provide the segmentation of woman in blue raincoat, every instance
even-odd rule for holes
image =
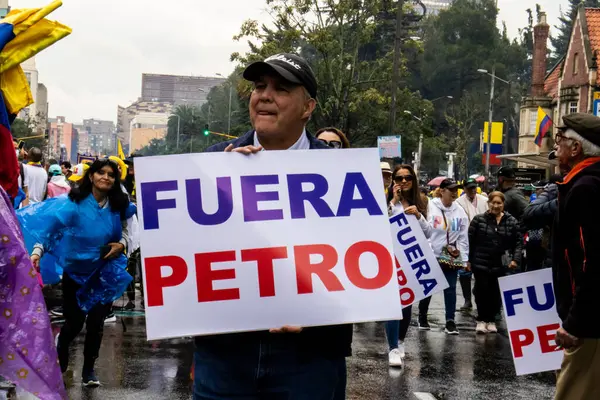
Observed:
[[[84,176],[79,187],[74,189],[68,194],[19,210],[18,215],[28,247],[33,247],[31,259],[37,269],[40,265],[40,260],[45,253],[52,262],[42,268],[62,271],[63,305],[65,322],[59,335],[57,349],[62,373],[67,372],[69,361],[69,346],[86,323],[86,333],[82,377],[83,385],[96,387],[100,384],[94,372],[94,365],[99,353],[103,332],[104,320],[110,309],[112,301],[121,296],[132,278],[126,271],[127,262],[124,253],[127,241],[126,221],[136,210],[120,187],[120,179],[117,164],[108,159],[101,159],[94,162]]]

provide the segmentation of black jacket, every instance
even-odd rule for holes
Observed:
[[[502,257],[507,250],[512,256],[512,261],[516,261],[519,266],[521,262],[523,242],[519,224],[517,220],[506,211],[499,224],[496,221],[496,217],[488,211],[483,214],[477,215],[472,221],[469,228],[469,258],[473,271],[478,272],[485,272],[500,276],[504,275],[506,269],[502,263]]]
[[[510,189],[503,191],[505,198],[505,211],[506,211],[519,221],[520,221],[524,211],[528,204],[528,202],[521,190],[515,187],[510,188]]]
[[[600,210],[599,206],[600,196],[600,157],[586,159],[575,167],[558,187],[558,212],[555,220],[552,246],[554,261],[553,265],[554,285],[557,309],[566,331],[579,338],[600,338]]]
[[[353,329],[352,325],[337,325],[335,326],[313,327],[306,328],[299,334],[272,334],[266,331],[229,334],[214,336],[195,337],[196,345],[208,349],[225,351],[247,345],[255,344],[267,339],[279,341],[286,340],[293,346],[298,346],[305,355],[317,354],[329,357],[342,357],[351,355],[351,348]],[[229,144],[233,144],[234,148],[253,145],[254,131],[252,130],[238,138],[211,146],[205,151],[210,152],[222,152]],[[310,149],[330,149],[330,148],[306,132],[310,142]]]

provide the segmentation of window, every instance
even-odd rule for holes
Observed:
[[[574,55],[573,62],[573,75],[577,75],[579,68],[579,53],[575,53]]]
[[[571,101],[569,104],[568,114],[577,113],[578,111],[578,102],[576,101]]]
[[[536,134],[537,122],[537,110],[531,110],[530,113],[530,133],[535,135]]]

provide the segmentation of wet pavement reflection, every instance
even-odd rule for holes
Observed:
[[[475,335],[473,315],[457,314],[457,324],[461,332],[460,336],[446,336],[443,332],[443,302],[438,294],[430,305],[430,321],[432,328],[430,332],[419,331],[415,323],[410,327],[406,343],[406,360],[404,369],[389,368],[387,364],[387,344],[382,323],[356,324],[354,330],[353,357],[348,359],[348,399],[416,399],[414,392],[430,393],[437,399],[551,399],[554,392],[554,375],[550,373],[523,377],[515,377],[510,347],[505,329],[500,325],[500,333],[495,335]],[[71,365],[75,375],[75,384],[69,388],[69,398],[75,400],[152,399],[191,399],[191,382],[190,375],[193,356],[193,339],[182,339],[151,342],[146,341],[143,313],[118,313],[119,322],[105,324],[105,334],[96,372],[103,385],[96,389],[83,388],[79,383],[83,357],[83,334],[77,338],[71,350]],[[121,317],[126,324],[125,332],[120,321]]]

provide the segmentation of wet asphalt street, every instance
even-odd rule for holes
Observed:
[[[356,324],[354,332],[353,357],[348,359],[348,399],[419,399],[423,400],[462,399],[502,400],[525,399],[551,399],[554,392],[554,379],[551,373],[516,378],[506,332],[500,324],[500,334],[476,336],[474,317],[457,313],[457,324],[462,333],[458,336],[447,336],[442,332],[444,311],[442,295],[435,295],[430,308],[431,332],[420,332],[416,326],[416,314],[406,340],[407,357],[404,369],[389,368],[387,364],[387,347],[382,323]],[[71,364],[75,373],[75,383],[69,390],[69,398],[75,400],[138,399],[142,400],[167,399],[172,400],[191,399],[190,371],[192,362],[193,346],[191,338],[147,343],[145,338],[144,319],[142,312],[118,313],[128,326],[125,333],[120,322],[106,324],[104,339],[96,372],[103,385],[96,389],[82,388],[79,383],[83,356],[83,334],[78,337],[72,349]],[[459,297],[459,307],[464,301]]]

